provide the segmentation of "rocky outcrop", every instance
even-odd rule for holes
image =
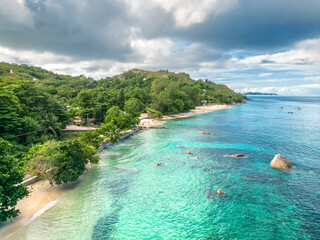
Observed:
[[[191,153],[191,151],[189,150],[187,150],[186,154],[190,155]]]
[[[292,163],[286,158],[281,155],[282,154],[279,154],[275,155],[275,156],[270,163],[271,167],[279,169],[290,169],[292,167]]]
[[[198,131],[199,134],[210,135],[210,133],[208,132],[202,131]]]
[[[224,195],[224,194],[223,190],[219,189],[217,191],[217,195],[221,195],[219,196],[223,195]]]
[[[245,155],[243,154],[235,154],[231,155],[224,155],[224,157],[237,157],[235,158],[245,157]]]

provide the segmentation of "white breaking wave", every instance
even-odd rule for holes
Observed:
[[[26,226],[33,222],[34,221],[40,216],[48,210],[53,207],[57,204],[57,201],[52,201],[50,202],[43,208],[34,214],[31,219],[24,224],[20,229],[15,232],[14,232],[6,237],[5,239],[7,239],[14,235],[15,234]]]
[[[27,222],[25,223],[23,227],[24,227],[28,225],[38,218],[40,216],[45,212],[56,205],[57,201],[52,201],[49,203],[43,208],[34,214],[32,218]]]

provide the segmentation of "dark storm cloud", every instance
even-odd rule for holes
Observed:
[[[73,57],[79,59],[107,59],[125,62],[132,61],[142,61],[142,56],[130,45],[133,38],[153,39],[158,38],[168,38],[174,41],[183,41],[193,43],[200,43],[221,53],[234,49],[262,51],[276,50],[290,46],[299,41],[320,36],[320,0],[239,0],[235,7],[230,10],[217,15],[207,17],[202,23],[198,23],[185,27],[177,27],[172,11],[167,12],[158,4],[153,1],[141,0],[137,1],[87,0],[49,0],[43,1],[25,0],[25,6],[33,23],[24,26],[22,22],[15,23],[4,14],[6,4],[10,0],[0,0],[0,45],[18,49],[25,49],[51,52]],[[138,8],[132,9],[132,2],[137,4]],[[208,54],[203,53],[204,60],[208,59]],[[218,57],[212,54],[213,59]]]
[[[0,44],[14,48],[19,48],[36,50],[41,51],[49,51],[75,57],[90,59],[95,58],[104,58],[122,60],[132,52],[128,40],[130,33],[130,25],[125,24],[126,19],[125,10],[122,5],[114,1],[100,1],[96,0],[84,1],[65,0],[47,1],[37,1],[27,0],[25,6],[30,12],[34,23],[32,27],[28,26],[23,28],[18,25],[14,25],[9,28],[2,26],[0,38]]]
[[[185,30],[171,31],[172,35],[184,38],[193,41],[202,42],[212,47],[224,50],[237,49],[266,51],[279,49],[292,46],[296,42],[309,38],[320,37],[320,1],[316,0],[245,0],[241,0],[237,6],[231,11],[210,18],[202,24],[196,24]]]

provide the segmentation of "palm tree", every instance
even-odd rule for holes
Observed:
[[[61,134],[61,123],[58,122],[58,118],[53,114],[52,113],[48,113],[44,115],[43,123],[44,127],[44,135],[48,134],[52,134],[55,138],[56,137]]]
[[[112,145],[116,143],[120,140],[121,135],[120,130],[116,125],[112,124],[102,124],[102,127],[99,129],[101,134],[102,134],[109,139],[108,140]]]

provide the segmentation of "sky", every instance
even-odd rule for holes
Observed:
[[[116,75],[134,68],[149,70],[167,70],[175,72],[188,72],[193,79],[208,79],[218,83],[225,84],[238,92],[256,91],[277,93],[283,95],[320,95],[320,0],[164,0],[0,0],[0,61],[38,66],[57,73],[75,75],[84,75],[98,79]]]

